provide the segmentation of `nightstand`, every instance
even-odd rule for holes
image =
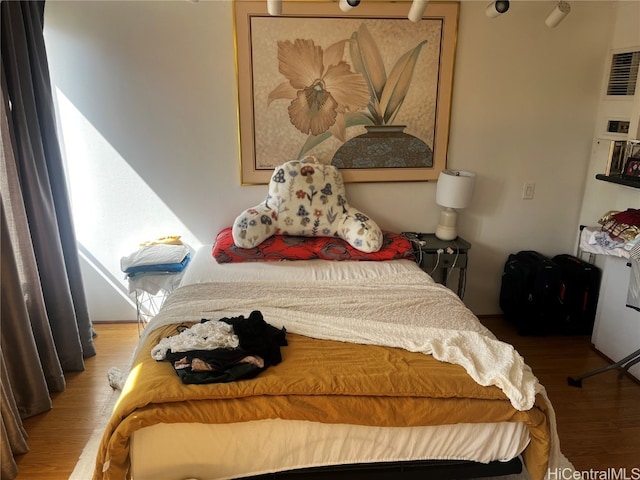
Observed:
[[[466,283],[466,274],[468,259],[468,252],[471,247],[470,243],[460,237],[453,240],[441,240],[436,237],[434,233],[421,233],[405,232],[404,235],[410,239],[416,251],[416,261],[424,271],[434,278],[437,282],[446,286],[450,275],[454,269],[458,270],[457,294],[462,299],[464,295]]]

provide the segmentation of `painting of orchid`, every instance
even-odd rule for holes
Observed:
[[[452,74],[457,24],[457,4],[436,4],[420,23],[407,21],[401,2],[372,2],[358,7],[358,15],[345,15],[335,8],[335,3],[287,2],[282,16],[274,17],[265,14],[263,2],[235,0],[241,161],[243,183],[267,183],[274,167],[286,161],[310,155],[329,164],[334,154],[345,142],[364,133],[369,126],[402,125],[407,133],[421,140],[434,152],[433,167],[416,169],[384,168],[383,164],[361,171],[341,170],[346,181],[395,181],[435,179],[446,162]]]
[[[310,39],[297,39],[293,42],[288,40],[278,41],[279,72],[287,79],[268,94],[268,102],[278,99],[292,100],[288,107],[291,124],[301,132],[314,137],[329,132],[344,142],[346,133],[345,115],[364,109],[370,99],[370,95],[367,83],[363,75],[352,71],[350,65],[343,60],[347,41],[341,40],[324,50]]]

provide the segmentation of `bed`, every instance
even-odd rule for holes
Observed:
[[[427,469],[431,478],[468,478],[518,471],[524,466],[532,480],[542,480],[549,469],[558,465],[560,457],[553,411],[542,386],[513,347],[497,340],[450,289],[438,284],[413,261],[413,245],[401,235],[382,231],[367,215],[348,204],[341,177],[336,167],[303,161],[288,162],[275,168],[265,202],[242,212],[231,227],[221,230],[212,246],[203,247],[194,256],[179,285],[143,331],[125,383],[103,437],[96,461],[94,479],[183,479],[216,480],[240,478],[415,478]],[[206,342],[213,342],[214,372],[196,370],[194,361]],[[229,366],[219,359],[239,356],[245,357]]]
[[[521,457],[532,479],[544,478],[553,450],[553,433],[549,402],[527,366],[511,347],[495,340],[451,290],[437,284],[412,261],[405,259],[375,262],[311,260],[291,262],[256,262],[217,264],[208,245],[196,253],[182,283],[143,332],[125,386],[103,438],[97,461],[95,478],[113,479],[130,477],[136,479],[187,478],[210,479],[238,478],[303,468],[433,460],[472,461],[484,464]],[[286,328],[288,345],[282,348],[282,363],[268,368],[253,379],[221,384],[183,385],[170,363],[154,361],[149,352],[162,338],[177,333],[176,327],[198,322],[202,319],[246,315],[257,309],[272,326]],[[470,347],[491,356],[486,359],[459,353]]]

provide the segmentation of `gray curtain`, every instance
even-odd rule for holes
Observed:
[[[28,450],[22,419],[47,411],[53,406],[49,393],[63,391],[66,385],[63,372],[84,370],[84,358],[95,355],[92,329],[81,279],[78,254],[62,161],[56,131],[54,110],[43,33],[44,1],[7,1],[0,2],[1,19],[2,99],[0,118],[2,136],[1,175],[1,301],[0,356],[2,424],[2,480],[14,478],[17,472],[14,456]]]

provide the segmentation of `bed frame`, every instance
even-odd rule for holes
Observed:
[[[244,477],[245,480],[371,480],[395,480],[400,478],[404,480],[422,480],[429,478],[441,480],[472,479],[493,476],[500,476],[521,473],[523,469],[521,459],[517,457],[506,462],[495,461],[485,464],[468,461],[444,460],[431,460],[407,462],[374,463],[308,468],[249,477]]]

